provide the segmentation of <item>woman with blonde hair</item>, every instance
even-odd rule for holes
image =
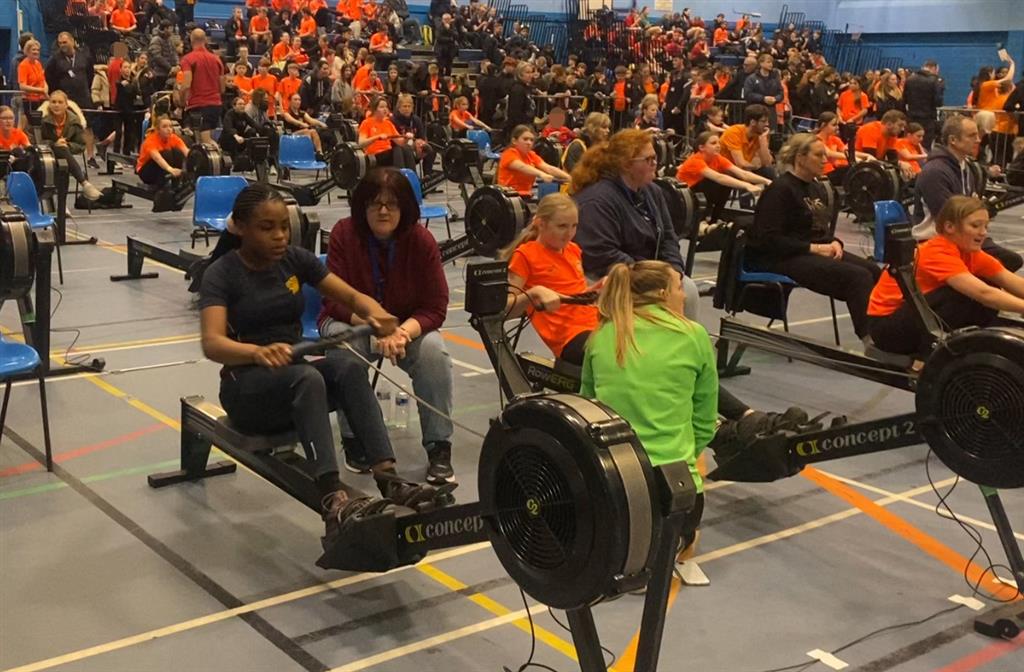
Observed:
[[[680,273],[668,263],[657,261],[640,261],[632,264],[614,264],[607,277],[599,301],[600,324],[590,337],[584,358],[581,395],[604,402],[628,422],[636,433],[654,466],[681,461],[686,461],[698,493],[697,500],[684,526],[678,561],[686,561],[694,545],[704,506],[702,478],[697,467],[697,458],[715,435],[718,412],[718,378],[714,354],[708,334],[702,325],[684,317],[685,296]],[[684,581],[689,573],[684,565]]]
[[[561,158],[563,170],[571,173],[586,151],[591,147],[599,143],[607,141],[611,133],[612,121],[606,113],[592,112],[585,119],[581,133],[567,145]]]
[[[881,118],[884,113],[894,109],[906,113],[906,106],[897,73],[887,72],[880,76],[877,86],[872,95],[876,117]]]

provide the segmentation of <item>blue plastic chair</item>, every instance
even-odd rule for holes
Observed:
[[[302,332],[302,338],[305,340],[318,340],[320,336],[317,320],[322,307],[322,296],[316,287],[308,284],[302,284],[302,292],[305,303],[303,313],[301,318]],[[320,261],[326,265],[327,255],[320,255]]]
[[[209,235],[212,230],[216,234],[225,233],[228,219],[237,196],[249,183],[243,176],[230,175],[228,176],[203,176],[198,178],[196,185],[193,212],[193,231],[191,236],[193,249],[198,235],[202,235],[209,247]]]
[[[15,206],[21,210],[32,229],[42,229],[55,226],[56,216],[50,213],[43,213],[41,209],[41,203],[32,178],[25,172],[15,171],[8,174],[6,185],[9,199]],[[56,245],[60,284],[63,284],[63,275],[60,245]]]
[[[444,218],[449,239],[451,238],[450,217],[450,211],[446,205],[440,205],[424,204],[421,183],[417,174],[411,169],[404,168],[399,170],[407,179],[411,184],[420,208],[420,215],[429,225],[429,220],[435,218]]]
[[[558,192],[561,187],[561,183],[553,181],[549,182],[538,181],[536,186],[537,192],[537,197],[538,201],[542,199],[546,196]]]
[[[293,170],[317,171],[326,170],[328,165],[324,162],[316,160],[315,149],[310,137],[299,135],[284,135],[280,137],[278,162],[280,166]]]
[[[476,144],[486,159],[493,160],[499,160],[501,156],[492,150],[491,143],[491,139],[489,133],[485,130],[479,129],[467,130],[467,138]]]
[[[45,454],[45,466],[48,471],[52,471],[53,465],[45,387],[45,379],[39,354],[33,347],[20,343],[9,341],[0,336],[0,380],[6,381],[5,390],[2,405],[0,409],[0,440],[2,440],[9,400],[14,376],[34,372],[38,374],[40,402],[43,427]]]
[[[910,223],[909,217],[901,202],[893,200],[875,201],[874,203],[875,226],[874,231],[874,259],[880,262],[884,260],[886,230],[891,226]]]

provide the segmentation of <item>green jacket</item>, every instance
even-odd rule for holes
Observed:
[[[588,342],[583,366],[581,395],[604,402],[630,423],[655,466],[675,461],[686,460],[699,493],[703,491],[702,478],[695,467],[697,458],[713,437],[717,421],[718,381],[716,362],[708,333],[700,324],[682,319],[661,306],[649,306],[639,310],[633,325],[637,349],[626,352],[625,366],[619,368],[615,356],[615,326],[608,322],[595,331]],[[644,314],[655,320],[645,319]]]
[[[74,155],[82,152],[85,146],[84,129],[84,123],[74,110],[69,106],[67,110],[67,117],[61,137],[66,139],[70,153]],[[56,125],[48,111],[42,116],[41,135],[46,144],[52,144],[58,139]]]

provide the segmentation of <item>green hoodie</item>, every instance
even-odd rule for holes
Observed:
[[[617,364],[615,354],[615,326],[606,322],[595,331],[588,342],[583,366],[581,395],[604,402],[628,421],[644,446],[654,466],[684,459],[688,464],[699,493],[703,491],[702,478],[696,468],[696,459],[713,437],[717,420],[718,380],[716,362],[708,333],[699,323],[684,320],[659,305],[638,309],[634,321],[634,332],[637,348],[627,351],[623,368]]]

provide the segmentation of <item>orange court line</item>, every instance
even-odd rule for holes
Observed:
[[[609,668],[609,672],[633,672],[635,665],[640,633],[638,629],[632,638],[626,648],[613,665]],[[672,605],[676,599],[682,584],[676,576],[672,576],[666,611],[670,610]]]
[[[52,457],[55,463],[62,463],[68,460],[86,455],[129,442],[141,437],[166,428],[163,423],[157,423],[129,433],[99,442],[56,454]],[[0,470],[0,478],[42,469],[43,467],[39,462],[33,461]]]
[[[978,668],[1024,647],[1024,635],[1020,635],[1011,640],[996,642],[934,671],[936,672],[970,672]]]
[[[802,470],[801,475],[833,495],[856,507],[885,527],[958,573],[965,573],[972,585],[978,585],[995,598],[1005,600],[1021,599],[1016,588],[998,581],[984,581],[986,573],[982,567],[974,563],[933,537],[915,527],[903,518],[879,505],[851,487],[811,467]]]
[[[451,332],[446,331],[442,332],[442,336],[445,340],[480,351],[485,351],[484,346],[476,340],[470,339]]]

